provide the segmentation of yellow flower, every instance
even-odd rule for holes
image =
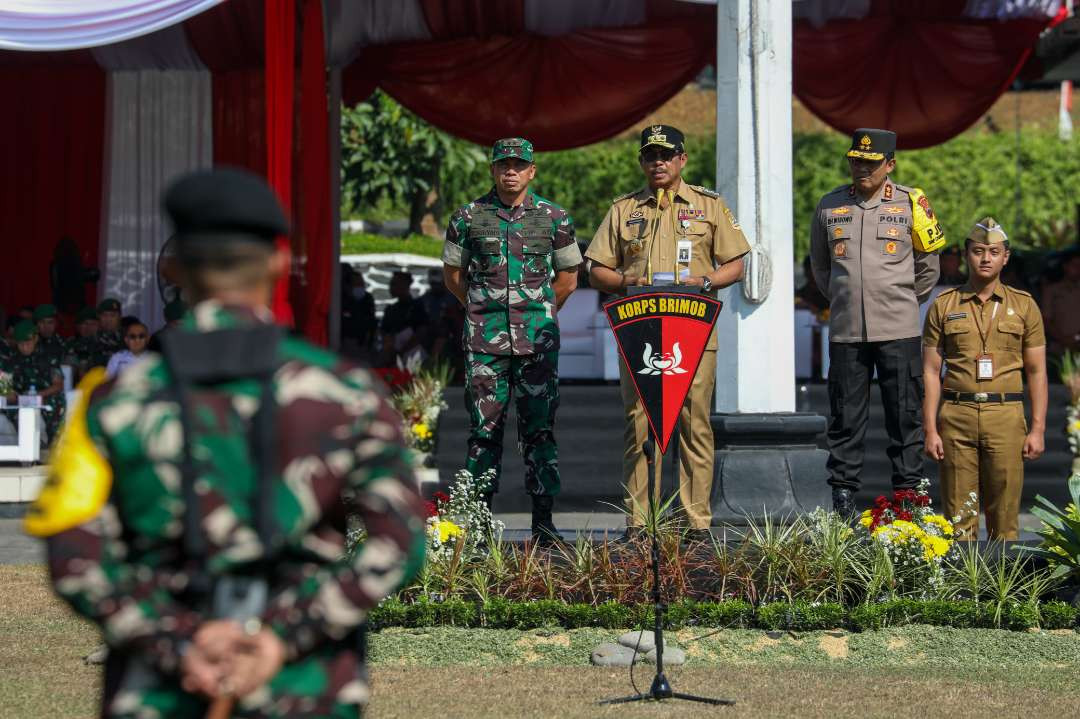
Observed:
[[[1073,433],[1080,432],[1080,420],[1077,420],[1069,424],[1068,428],[1068,432]]]
[[[463,534],[463,530],[451,521],[447,520],[442,520],[434,524],[433,531],[437,533],[441,543],[445,543],[451,538]]]
[[[953,535],[954,531],[953,524],[940,514],[931,514],[924,517],[923,521],[928,524],[935,526],[939,528],[943,536],[950,537]]]
[[[871,510],[868,509],[862,512],[859,521],[860,525],[867,529],[872,525],[873,521]]]
[[[420,422],[412,425],[412,432],[417,438],[422,440],[430,438],[433,435],[426,423]]]
[[[927,536],[922,542],[924,550],[924,558],[928,561],[934,558],[943,556],[948,552],[951,542],[941,537]]]

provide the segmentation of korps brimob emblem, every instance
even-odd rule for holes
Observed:
[[[641,288],[641,292],[606,303],[604,307],[616,338],[622,357],[661,452],[665,452],[722,304],[714,298],[700,293],[696,288]]]

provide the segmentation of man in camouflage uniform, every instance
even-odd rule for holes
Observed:
[[[558,376],[559,329],[556,312],[576,287],[576,271],[582,260],[575,239],[573,220],[564,209],[527,189],[536,172],[532,143],[522,138],[510,138],[494,143],[491,168],[494,187],[485,195],[456,211],[449,221],[443,255],[445,284],[466,308],[464,339],[466,371],[466,401],[471,419],[466,468],[476,477],[494,468],[497,481],[486,501],[498,488],[505,418],[510,399],[516,393],[519,445],[526,467],[525,486],[532,499],[532,530],[536,540],[547,545],[559,539],[550,514],[560,486],[553,426],[559,401]]]
[[[94,366],[98,366],[98,361],[103,353],[97,338],[98,326],[98,321],[96,309],[92,307],[84,307],[76,314],[76,334],[69,343],[69,353],[75,362],[76,374],[80,378],[89,369]]]
[[[125,349],[121,331],[121,305],[119,301],[113,298],[106,298],[100,302],[97,308],[99,327],[97,338],[101,351],[98,359],[102,367],[106,365],[111,355]]]
[[[48,358],[50,365],[59,370],[68,352],[67,342],[57,334],[57,308],[51,304],[43,304],[34,309],[33,320],[36,325],[38,337],[36,350]]]
[[[819,288],[830,299],[829,376],[828,380],[831,417],[827,435],[830,453],[827,463],[835,510],[846,516],[855,512],[854,493],[860,488],[871,380],[876,370],[890,443],[887,453],[892,465],[893,489],[914,488],[923,476],[921,404],[923,396],[921,335],[919,305],[927,300],[940,274],[938,253],[946,241],[926,196],[917,188],[895,184],[888,175],[895,169],[896,134],[890,131],[866,128],[855,130],[847,156],[852,182],[834,189],[820,200],[812,219],[810,245],[812,269]]]
[[[102,715],[110,717],[204,717],[209,710],[240,717],[356,716],[370,693],[360,652],[361,626],[369,610],[418,571],[424,556],[424,509],[401,435],[401,422],[370,373],[275,327],[267,307],[277,275],[288,268],[288,253],[274,248],[274,236],[288,232],[285,218],[271,190],[258,177],[239,170],[214,170],[183,177],[166,192],[166,207],[177,230],[177,260],[194,306],[181,325],[162,337],[164,352],[132,366],[118,378],[97,385],[73,415],[56,451],[50,478],[26,519],[27,532],[48,538],[49,565],[56,591],[80,613],[100,626],[108,645]],[[367,540],[352,554],[345,553],[346,520],[356,514],[367,531]],[[101,381],[97,371],[83,382]]]
[[[46,436],[42,439],[47,443],[54,440],[63,420],[66,403],[63,388],[63,378],[58,365],[54,366],[49,357],[38,349],[38,338],[36,326],[30,321],[24,320],[15,327],[14,336],[16,351],[8,362],[7,371],[11,372],[13,392],[8,398],[9,403],[15,403],[19,395],[35,394],[41,396],[43,403],[42,418],[46,428]],[[9,417],[13,423],[17,423],[17,409],[8,409]]]

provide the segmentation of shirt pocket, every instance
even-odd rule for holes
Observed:
[[[974,341],[975,332],[968,322],[961,320],[954,320],[945,322],[943,330],[946,357],[955,357],[969,354],[975,350]]]
[[[851,229],[837,225],[828,229],[828,243],[830,255],[834,261],[846,261],[850,259],[853,247],[851,239]]]
[[[478,237],[470,239],[472,250],[470,254],[470,276],[480,280],[493,274],[502,262],[502,239],[498,237]]]
[[[886,264],[901,263],[911,255],[911,246],[910,235],[907,227],[896,224],[889,224],[878,227],[877,239],[880,253]]]
[[[552,269],[551,261],[553,248],[550,236],[531,235],[524,238],[522,247],[523,255],[523,262],[526,278],[534,280],[541,279],[546,279],[550,276]]]
[[[1021,351],[1024,326],[1020,320],[1015,318],[1009,318],[999,321],[997,327],[999,335],[999,343],[1003,350],[1011,352],[1016,352]]]

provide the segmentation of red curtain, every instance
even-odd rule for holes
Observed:
[[[485,145],[501,137],[517,135],[528,137],[539,150],[559,150],[604,140],[628,128],[679,91],[715,57],[715,23],[668,20],[644,27],[597,29],[559,37],[524,35],[411,43],[365,49],[343,75],[343,93],[347,103],[362,101],[377,84],[425,120],[458,136]],[[512,69],[529,80],[512,82],[505,80]]]
[[[292,169],[295,86],[295,40],[296,20],[294,0],[265,0],[265,54],[267,180],[277,193],[287,213],[291,218],[292,196]],[[280,276],[274,291],[272,310],[279,323],[292,326],[295,321],[289,299],[290,274]],[[277,238],[279,248],[291,249],[288,238]]]
[[[302,22],[301,87],[299,154],[300,169],[298,175],[302,192],[297,193],[300,222],[300,237],[304,290],[299,296],[302,300],[299,304],[302,331],[311,341],[324,345],[328,342],[328,323],[333,266],[331,215],[331,177],[328,123],[327,75],[322,10],[322,0],[304,0]]]
[[[48,270],[56,244],[65,234],[76,240],[84,266],[99,267],[98,247],[101,225],[106,93],[105,76],[87,53],[24,54],[4,53],[0,85],[12,104],[0,116],[0,235],[3,239],[3,265],[7,270],[0,286],[0,303],[11,313],[21,305],[52,302]],[[86,302],[95,302],[93,285],[86,287]]]
[[[910,149],[940,144],[960,133],[977,121],[1009,86],[1031,52],[1047,20],[972,21],[959,17],[956,1],[911,6],[855,21],[836,21],[819,28],[803,22],[796,23],[794,34],[795,57],[793,82],[795,93],[807,108],[832,127],[848,134],[857,127],[878,127],[896,130],[899,148]]]

